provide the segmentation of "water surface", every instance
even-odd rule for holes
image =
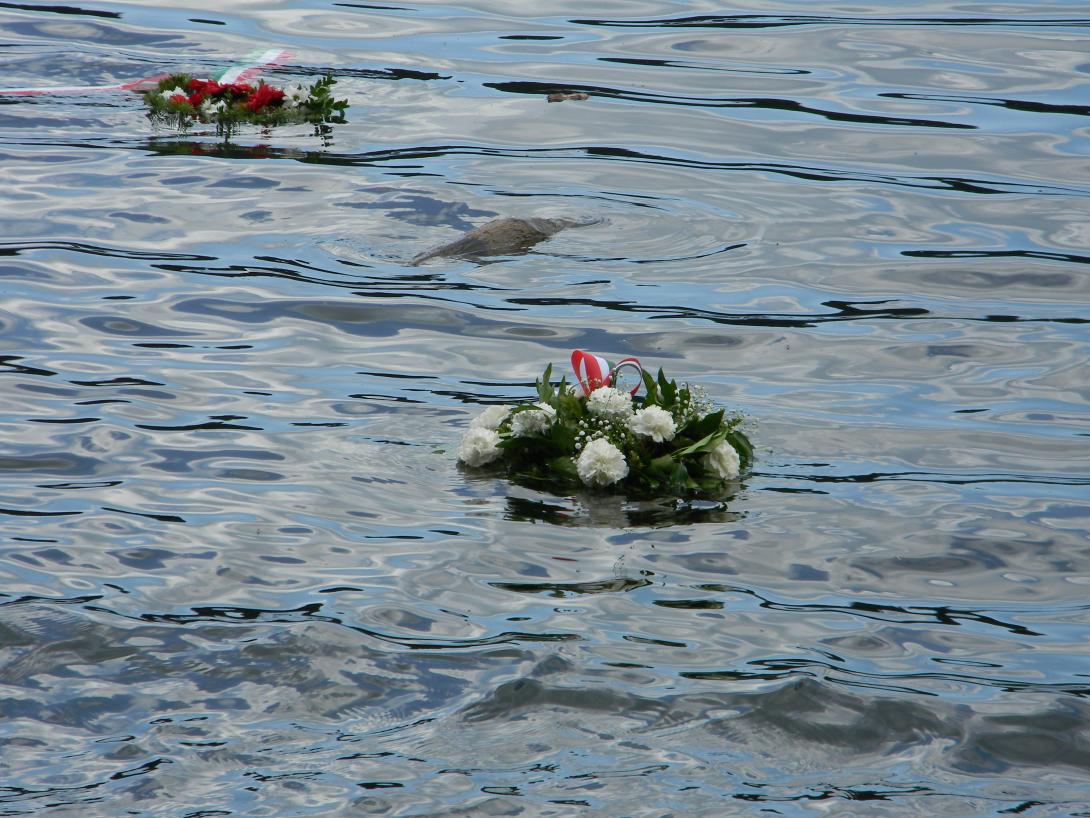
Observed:
[[[0,12],[2,87],[114,84],[168,70],[212,73],[256,49],[288,47],[295,55],[263,76],[281,84],[335,73],[351,120],[322,139],[303,127],[241,133],[226,147],[212,133],[155,130],[132,94],[0,95],[0,760],[0,816],[633,815],[1090,815],[1090,666],[1086,594],[1090,579],[1090,330],[1087,11],[1083,3],[854,4],[560,3],[378,3],[257,1],[222,11],[217,3],[8,4]],[[459,471],[452,450],[481,404],[524,398],[548,361],[562,367],[572,348],[639,357],[751,416],[760,461],[729,502],[632,501],[617,495],[558,496]],[[517,256],[408,265],[412,257],[498,215],[600,219]],[[547,104],[554,90],[585,91],[589,100]]]

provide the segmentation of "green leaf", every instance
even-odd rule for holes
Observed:
[[[559,451],[570,453],[574,452],[575,441],[576,433],[574,429],[560,422],[555,422],[549,429],[547,433],[547,437]]]
[[[657,457],[650,461],[649,468],[658,471],[665,471],[673,469],[675,462],[674,458],[671,454],[667,454]]]
[[[684,494],[688,489],[692,488],[696,485],[691,478],[687,470],[683,464],[679,462],[672,471],[668,484],[672,492],[676,494]]]
[[[554,390],[550,382],[552,371],[551,361],[547,366],[541,378],[536,384],[538,394],[541,401],[551,405],[554,397]]]
[[[676,459],[679,459],[693,454],[710,452],[713,449],[725,438],[726,433],[721,430],[716,430],[692,444],[681,449],[676,450],[670,454]]]
[[[578,479],[578,474],[576,466],[570,457],[564,456],[551,459],[548,463],[548,472],[573,479]]]
[[[672,408],[676,403],[677,386],[676,381],[670,380],[668,382],[661,367],[658,373],[658,387],[662,397],[661,403],[664,408]]]
[[[733,430],[726,433],[725,438],[735,449],[739,454],[741,458],[743,466],[747,467],[753,462],[754,458],[753,446],[746,435],[740,431]]]
[[[691,439],[698,439],[706,436],[721,428],[723,424],[724,409],[710,413],[702,418],[691,420],[682,427],[678,432],[678,436]]]
[[[553,405],[558,414],[558,418],[557,423],[574,424],[585,415],[585,406],[578,396],[565,392],[561,392],[557,397]]]
[[[658,399],[658,388],[654,378],[647,370],[642,370],[642,378],[646,393],[644,405],[653,405],[657,403]]]

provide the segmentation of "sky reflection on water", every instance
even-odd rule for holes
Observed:
[[[986,4],[871,4],[846,13],[764,3],[734,14],[697,2],[551,6],[499,4],[370,6],[312,1],[231,8],[108,2],[91,7],[18,5],[0,13],[5,86],[116,83],[162,70],[213,71],[257,48],[289,47],[296,56],[264,76],[291,83],[334,72],[350,121],[321,140],[302,127],[241,134],[228,146],[209,133],[155,131],[132,95],[0,97],[0,577],[1,758],[0,815],[659,815],[663,814],[1050,815],[1090,814],[1086,651],[1090,502],[1087,235],[1085,8],[1068,2],[1000,12]],[[451,452],[480,405],[528,397],[535,376],[576,348],[637,356],[751,416],[760,460],[737,494],[721,503],[556,494],[458,470]],[[516,256],[407,265],[414,256],[498,215],[597,218]],[[545,102],[555,89],[587,91],[586,101]]]

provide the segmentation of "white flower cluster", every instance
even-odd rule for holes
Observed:
[[[181,95],[188,98],[189,92],[187,88],[184,85],[180,85],[175,87],[163,89],[158,92],[164,99],[169,100],[172,96]]]
[[[730,443],[723,441],[713,450],[706,455],[706,461],[708,465],[721,479],[728,480],[736,479],[740,473],[740,459],[737,452]]]
[[[587,411],[591,414],[608,418],[624,419],[633,413],[632,398],[629,393],[620,391],[610,387],[603,386],[593,391],[587,399]]]
[[[511,432],[519,437],[543,432],[556,420],[556,411],[550,405],[543,403],[537,403],[534,410],[525,410],[515,413],[511,421]]]
[[[467,465],[473,467],[481,466],[491,462],[498,458],[502,453],[498,446],[500,439],[499,435],[495,430],[481,427],[471,427],[464,435],[458,450],[458,459]]]
[[[283,107],[288,108],[292,108],[297,107],[310,97],[310,92],[308,88],[299,84],[294,84],[283,89],[284,93]]]
[[[470,428],[481,428],[495,430],[500,426],[510,413],[511,407],[502,405],[493,405],[488,407],[479,415],[470,422]]]
[[[497,429],[510,413],[510,406],[494,405],[488,407],[470,422],[470,427],[463,437],[458,450],[458,460],[472,467],[482,466],[495,460],[503,453],[498,447],[500,439]]]
[[[603,438],[597,438],[588,443],[583,449],[576,461],[577,473],[584,484],[591,486],[606,486],[625,478],[629,472],[629,467],[622,452],[614,444]]]
[[[202,102],[200,109],[201,113],[206,116],[213,116],[223,111],[226,107],[226,103],[222,100],[215,100],[208,98]]]
[[[676,432],[676,424],[672,415],[661,407],[652,405],[637,411],[627,420],[627,426],[635,434],[651,438],[654,442],[659,443],[672,440]]]
[[[459,445],[458,460],[472,467],[485,465],[497,459],[503,452],[497,447],[501,440],[499,429],[510,418],[510,432],[518,437],[545,432],[556,419],[556,413],[552,406],[539,402],[534,408],[513,412],[514,407],[503,405],[491,405],[470,421],[470,426]]]

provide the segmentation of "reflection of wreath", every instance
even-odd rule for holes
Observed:
[[[660,369],[657,378],[644,371],[636,358],[627,358],[616,365],[578,350],[571,355],[579,387],[569,386],[565,378],[555,387],[550,381],[551,363],[536,385],[539,399],[536,403],[490,406],[471,422],[458,450],[458,459],[469,468],[501,464],[512,479],[603,487],[616,484],[637,492],[659,494],[719,493],[753,463],[753,446],[740,427],[742,416],[713,407],[702,388],[667,380]],[[624,368],[636,369],[641,379],[630,392],[614,388]],[[646,395],[635,397],[642,385]]]
[[[159,81],[157,87],[143,93],[149,116],[154,121],[184,129],[196,122],[215,123],[219,133],[229,133],[243,123],[266,127],[296,123],[309,123],[319,126],[329,123],[345,122],[344,113],[348,106],[347,100],[334,100],[331,90],[336,81],[328,75],[308,87],[297,85],[281,89],[260,81],[256,84],[241,82],[221,83],[214,80],[204,80],[176,73]]]

